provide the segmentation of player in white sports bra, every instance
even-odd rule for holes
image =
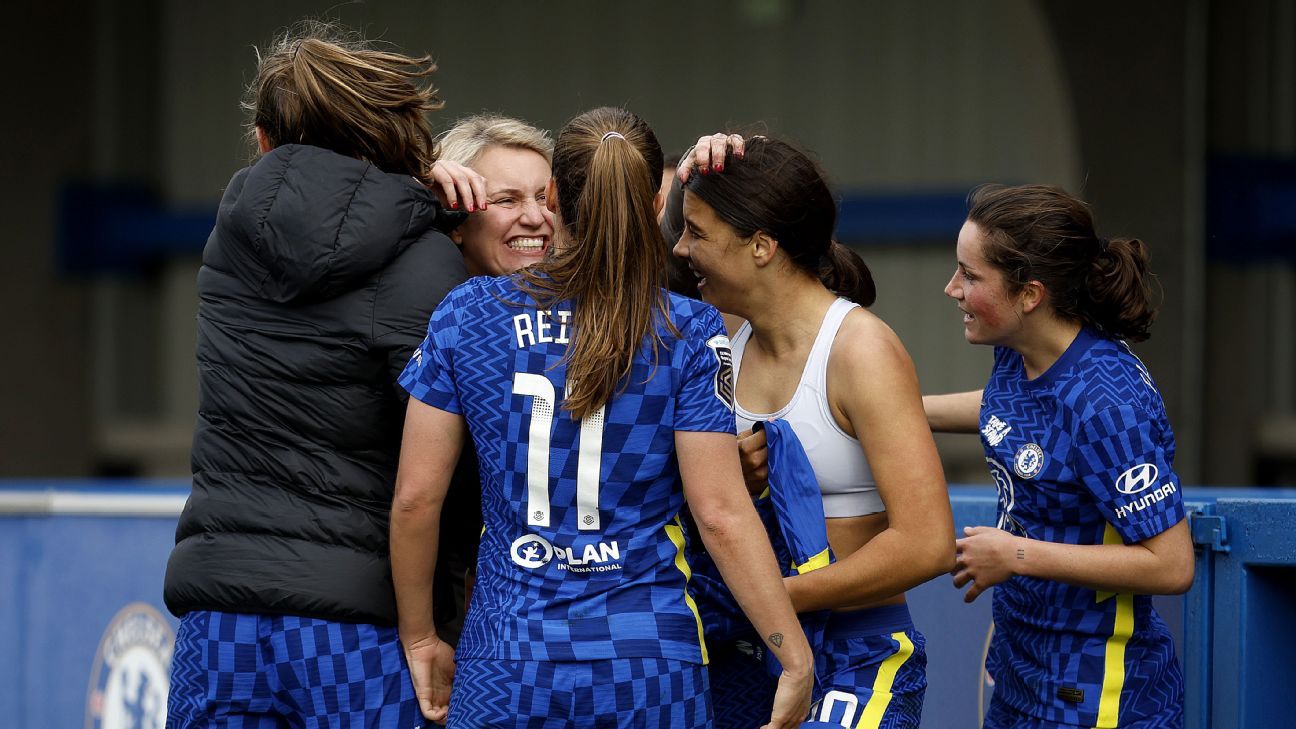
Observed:
[[[766,488],[764,433],[749,434],[753,422],[777,417],[788,421],[807,454],[821,490],[829,540],[837,560],[833,565],[784,579],[797,611],[831,610],[825,664],[819,666],[820,692],[808,720],[855,727],[917,727],[926,683],[922,634],[914,630],[904,603],[904,591],[950,570],[955,562],[953,525],[942,468],[926,421],[914,366],[898,337],[883,321],[863,307],[875,299],[871,275],[858,256],[831,240],[836,218],[835,201],[816,165],[788,143],[761,136],[748,141],[719,135],[703,138],[680,168],[684,183],[685,230],[675,249],[697,275],[701,297],[721,310],[746,321],[732,334],[738,425],[749,489],[756,495]]]

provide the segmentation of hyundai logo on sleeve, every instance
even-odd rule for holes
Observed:
[[[1159,473],[1158,468],[1152,464],[1145,463],[1130,468],[1118,477],[1115,484],[1116,489],[1120,492],[1127,495],[1141,492],[1154,485]]]

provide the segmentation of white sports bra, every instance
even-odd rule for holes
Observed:
[[[773,413],[754,413],[737,404],[735,411],[739,433],[748,430],[757,421],[779,418],[788,422],[800,441],[818,480],[826,517],[851,517],[883,512],[885,507],[876,489],[876,483],[858,440],[843,432],[832,415],[826,395],[827,366],[833,342],[845,316],[859,305],[839,297],[830,307],[824,318],[792,398],[785,406]],[[745,321],[732,340],[735,384],[738,379],[745,347],[753,331]]]

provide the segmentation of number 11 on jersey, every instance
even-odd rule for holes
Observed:
[[[551,511],[549,473],[551,431],[556,405],[556,389],[547,376],[518,372],[513,379],[513,394],[533,397],[527,447],[527,525],[549,527]],[[580,530],[600,530],[598,499],[601,471],[601,456],[605,405],[581,420],[578,453],[576,499],[578,526]]]

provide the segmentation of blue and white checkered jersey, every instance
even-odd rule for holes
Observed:
[[[399,380],[412,396],[430,405],[465,417],[480,459],[484,524],[472,601],[457,651],[458,658],[560,661],[650,657],[705,663],[700,620],[686,588],[690,573],[684,554],[686,536],[678,517],[684,501],[674,444],[675,431],[734,432],[731,359],[722,319],[714,307],[669,294],[669,314],[682,339],[658,323],[664,345],[654,366],[648,339],[635,357],[625,386],[602,409],[578,422],[560,408],[568,385],[563,357],[572,338],[573,307],[569,302],[541,311],[511,278],[474,278],[453,291],[432,315],[428,336]]]
[[[1053,367],[1032,381],[1026,379],[1021,356],[1008,348],[996,348],[994,368],[983,395],[979,426],[987,461],[998,490],[998,527],[1036,540],[1072,544],[1137,543],[1169,529],[1185,517],[1179,479],[1173,470],[1174,440],[1161,397],[1146,368],[1125,345],[1085,327]],[[995,633],[986,666],[995,683],[994,699],[1044,721],[1075,725],[1111,727],[1158,714],[1182,700],[1182,680],[1170,635],[1147,596],[1105,593],[1048,580],[1017,576],[995,588],[993,610]]]

